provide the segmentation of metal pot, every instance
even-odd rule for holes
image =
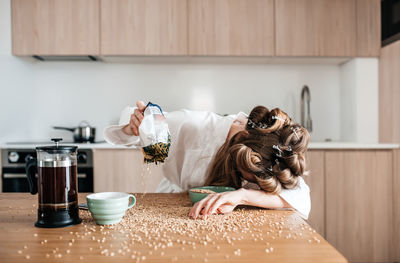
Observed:
[[[52,128],[56,129],[67,130],[73,132],[73,136],[74,142],[79,143],[89,142],[93,143],[95,140],[95,128],[90,126],[88,122],[86,121],[82,121],[79,125],[78,127],[72,127],[74,128],[55,126]]]

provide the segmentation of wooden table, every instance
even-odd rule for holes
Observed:
[[[235,210],[231,215],[216,215],[206,220],[192,220],[187,217],[191,205],[187,194],[136,194],[138,204],[128,211],[122,222],[113,226],[97,226],[87,211],[81,211],[80,215],[83,220],[81,224],[63,228],[51,229],[37,228],[33,226],[36,219],[37,197],[22,193],[0,193],[0,262],[119,262],[123,261],[138,262],[313,262],[347,262],[343,256],[310,227],[294,211],[284,211],[242,208]],[[85,200],[85,194],[79,194],[80,203]]]

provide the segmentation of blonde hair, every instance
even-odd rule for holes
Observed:
[[[206,185],[218,185],[231,186],[237,188],[241,188],[242,172],[254,174],[258,185],[266,192],[275,194],[279,193],[283,189],[291,189],[298,185],[299,177],[307,174],[304,154],[306,152],[310,136],[307,130],[298,124],[294,124],[288,115],[277,107],[269,112],[268,108],[262,106],[258,106],[253,109],[249,115],[249,120],[245,130],[238,133],[224,143],[217,152],[210,165],[207,174]]]

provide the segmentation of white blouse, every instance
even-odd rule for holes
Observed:
[[[203,111],[191,111],[183,109],[183,110],[171,112],[164,112],[169,128],[171,136],[171,145],[169,151],[169,155],[162,165],[162,168],[164,177],[157,188],[156,192],[179,192],[186,191],[193,187],[204,185],[206,178],[206,172],[209,165],[217,151],[225,141],[233,121],[247,118],[247,115],[241,112],[236,115],[222,116],[211,112]],[[105,129],[104,133],[104,137],[107,142],[114,145],[137,146],[141,146],[139,136],[130,136],[123,133],[122,128],[129,123],[130,115],[133,114],[135,107],[127,107],[122,111],[118,126],[114,125]],[[307,219],[311,208],[310,193],[309,187],[300,176],[299,184],[297,188],[293,189],[283,189],[280,196],[294,208],[298,211],[303,218]]]

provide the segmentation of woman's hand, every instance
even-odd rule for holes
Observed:
[[[216,213],[223,214],[232,212],[235,207],[241,204],[243,204],[245,195],[245,189],[241,188],[241,189],[234,191],[224,192],[222,193],[210,194],[206,197],[198,202],[194,204],[189,214],[189,216],[195,219],[201,214],[202,219],[206,219],[208,215],[214,214]]]
[[[129,135],[133,135],[138,136],[139,134],[139,127],[143,119],[143,114],[146,107],[145,103],[142,101],[138,101],[137,103],[136,101],[137,109],[135,109],[133,114],[130,117],[130,123],[123,127],[122,129],[125,134]]]

